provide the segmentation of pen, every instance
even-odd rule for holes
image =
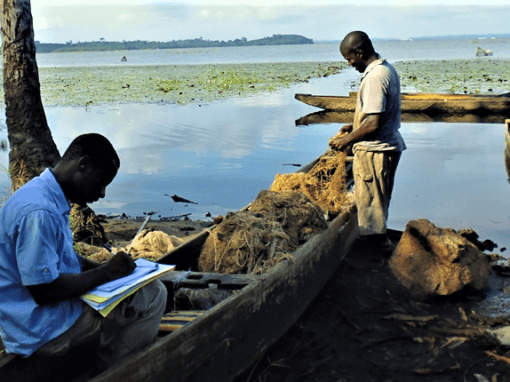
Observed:
[[[115,255],[115,252],[113,252],[112,248],[106,244],[103,244],[103,247],[107,249],[111,254]]]

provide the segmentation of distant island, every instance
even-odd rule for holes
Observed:
[[[259,46],[270,45],[312,44],[314,40],[298,35],[284,35],[276,34],[271,37],[267,37],[254,40],[248,40],[244,37],[238,39],[226,41],[210,40],[204,40],[202,37],[194,39],[182,40],[175,40],[167,42],[145,41],[125,41],[119,42],[105,41],[103,38],[98,41],[86,42],[75,42],[70,41],[66,43],[43,43],[35,40],[36,50],[39,53],[68,52],[101,51],[135,50],[150,49],[167,49],[190,48],[219,47]]]

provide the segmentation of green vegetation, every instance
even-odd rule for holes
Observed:
[[[314,78],[327,77],[348,68],[345,62],[299,62],[295,63],[270,63],[199,65],[169,65],[135,66],[126,65],[95,67],[77,67],[39,68],[42,100],[45,106],[89,106],[97,104],[159,102],[180,104],[209,102],[234,97],[244,97],[273,91]],[[399,62],[395,64],[401,78],[403,92],[424,92],[484,94],[497,94],[509,92],[510,72],[510,60],[478,58],[470,60]],[[0,101],[3,101],[3,88],[0,88]]]
[[[469,94],[495,94],[508,93],[510,89],[510,60],[489,59],[484,57],[471,60],[432,60],[405,62],[396,62],[395,67],[399,73],[403,92],[423,92]]]
[[[214,66],[200,76],[196,77],[190,87],[197,87],[210,93],[210,92],[221,94],[226,91],[232,94],[242,95],[252,91],[273,91],[283,86],[286,87],[293,83],[306,82],[312,77],[326,76],[336,73],[340,66],[332,66],[317,64],[315,71],[300,73],[300,69],[304,66],[298,64],[296,68],[279,72],[283,68],[277,64],[258,64],[257,66],[244,64],[242,65]],[[159,90],[165,93],[185,87],[188,80],[182,80],[174,78],[168,79],[158,79]],[[259,66],[270,69],[265,73]]]
[[[248,40],[244,38],[226,41],[217,41],[205,40],[201,38],[167,42],[145,41],[133,41],[109,42],[104,40],[88,42],[80,42],[74,43],[70,41],[64,44],[42,43],[36,40],[36,51],[40,53],[67,52],[100,51],[134,50],[153,49],[170,49],[218,47],[252,46],[275,45],[308,44],[313,44],[313,40],[299,35],[273,35],[273,36],[255,40]]]
[[[346,68],[347,64],[338,62],[302,62],[296,63],[221,64],[215,65],[192,65],[116,66],[92,67],[40,68],[41,96],[45,106],[86,106],[111,103],[127,103],[160,102],[183,104],[194,102],[210,102],[231,97],[243,97],[275,90],[296,83],[305,82],[312,78],[326,77]],[[0,88],[0,101],[3,97],[3,88]]]

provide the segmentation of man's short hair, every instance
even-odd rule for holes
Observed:
[[[86,156],[89,157],[94,167],[101,168],[111,165],[111,164],[114,159],[120,167],[120,160],[113,146],[108,139],[101,135],[96,133],[90,133],[88,134],[84,134],[77,137],[73,140],[63,155],[60,161],[67,162]]]
[[[375,50],[371,41],[369,37],[365,32],[359,31],[354,31],[349,33],[348,33],[342,41],[340,49],[344,49],[349,52],[353,52],[358,49],[362,49],[365,53],[369,55],[374,54]]]

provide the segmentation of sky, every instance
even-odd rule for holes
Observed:
[[[167,41],[200,38],[211,40],[233,40],[244,36],[249,40],[280,34],[299,34],[317,41],[339,41],[351,30],[364,30],[373,39],[403,39],[428,36],[510,34],[510,6],[508,0],[360,0],[356,1],[312,0],[220,0],[208,1],[194,0],[188,1],[148,0],[31,0],[35,39],[44,43],[54,43],[96,41],[102,38],[108,41],[138,40],[157,41]]]

